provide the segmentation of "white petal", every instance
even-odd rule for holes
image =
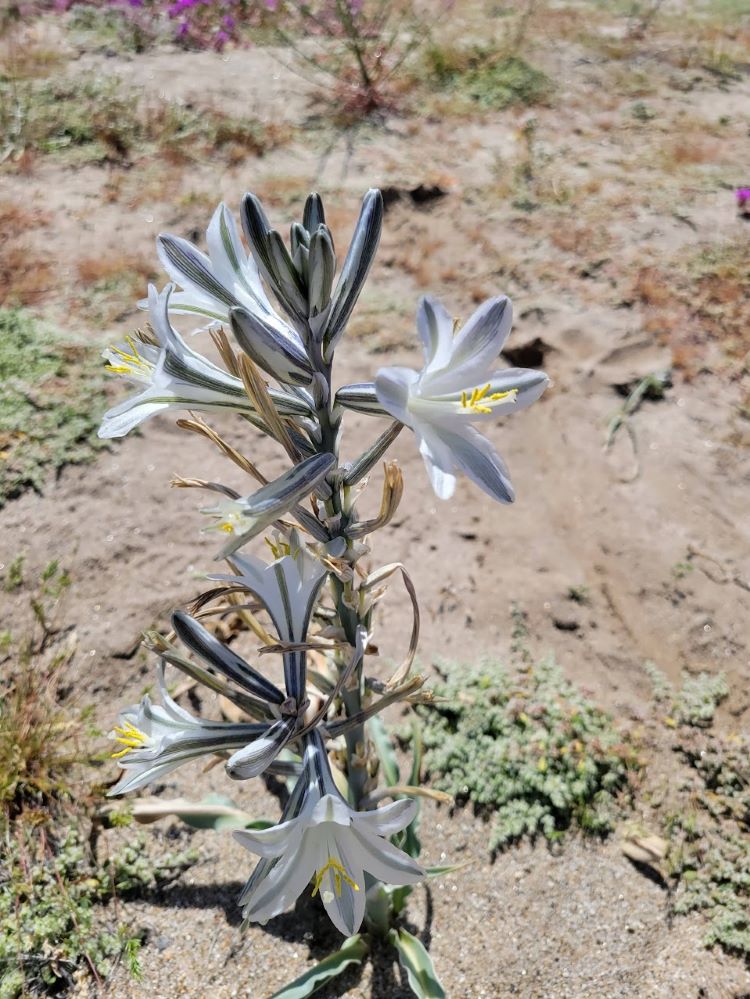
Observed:
[[[453,319],[444,307],[437,299],[430,296],[424,296],[420,301],[417,313],[417,330],[422,342],[425,359],[424,374],[442,369],[449,361],[453,344]]]
[[[505,295],[484,302],[472,315],[453,342],[450,359],[441,370],[434,370],[421,381],[420,390],[426,395],[439,395],[482,382],[498,357],[510,331],[512,323],[512,304]]]
[[[170,298],[169,307],[171,313],[181,315],[195,315],[222,322],[228,322],[228,308],[196,290],[174,292]],[[138,304],[143,307],[142,303]]]
[[[232,289],[238,279],[247,256],[241,243],[230,212],[222,202],[214,212],[206,232],[206,241],[212,270],[219,282],[228,289]]]
[[[545,373],[534,369],[511,368],[495,373],[489,380],[490,387],[487,394],[517,390],[516,395],[491,406],[491,414],[468,413],[471,419],[478,422],[487,421],[497,416],[510,415],[526,408],[539,399],[549,384],[549,379]]]
[[[455,464],[451,451],[442,441],[438,434],[430,426],[420,423],[418,435],[419,446],[434,492],[440,499],[447,500],[451,498],[455,492],[456,478],[453,472]]]
[[[364,828],[371,833],[382,836],[389,836],[407,827],[414,817],[417,807],[416,800],[404,798],[393,802],[381,808],[371,811],[357,813],[353,823],[356,828]]]
[[[307,819],[302,816],[298,817],[262,830],[235,830],[233,834],[235,839],[245,848],[261,857],[270,858],[278,857],[296,850],[306,829]]]
[[[443,446],[449,450],[455,463],[455,467],[465,474],[489,495],[500,502],[511,503],[515,498],[507,467],[490,442],[471,426],[451,429],[442,426],[433,428],[434,434],[438,435]]]
[[[213,310],[220,311],[227,310],[238,303],[232,293],[215,275],[210,259],[187,240],[167,234],[162,234],[157,237],[157,252],[162,265],[172,281],[188,292],[197,292],[200,297],[210,299]]]
[[[360,852],[355,838],[348,832],[328,836],[328,843],[318,856],[318,870],[322,869],[330,858],[337,860],[356,887],[352,886],[345,878],[341,877],[337,887],[334,871],[329,869],[323,878],[320,892],[326,912],[336,927],[347,937],[357,932],[364,916],[366,897],[364,881],[364,871],[358,860]]]
[[[169,408],[169,402],[151,400],[148,392],[127,399],[105,413],[97,435],[102,439],[120,438],[126,435],[137,426],[154,414]]]
[[[311,824],[329,823],[343,826],[348,829],[352,821],[353,811],[338,793],[323,795],[314,806],[310,819]]]
[[[359,829],[355,826],[351,831],[357,843],[357,860],[368,873],[386,884],[401,885],[418,883],[424,876],[424,871],[413,859],[386,840],[363,829]]]
[[[309,883],[315,873],[315,841],[308,835],[303,839],[300,850],[286,855],[259,884],[248,900],[243,913],[245,917],[253,921],[263,922],[274,917],[292,905]]]
[[[387,367],[381,369],[377,372],[374,385],[378,400],[384,409],[397,420],[411,427],[413,423],[407,407],[410,389],[417,381],[419,377],[417,371],[404,367]]]
[[[140,789],[162,776],[177,768],[185,761],[181,759],[171,759],[167,761],[162,760],[142,769],[132,767],[124,769],[119,781],[107,793],[107,798],[121,795],[131,791]]]

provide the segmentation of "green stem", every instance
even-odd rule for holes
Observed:
[[[325,378],[324,397],[316,412],[321,432],[320,452],[333,453],[338,459],[341,416],[334,410],[331,381],[332,363],[323,360],[321,345],[311,336],[308,341],[315,367]],[[364,722],[346,733],[349,793],[351,805],[357,809],[368,791],[367,784],[366,736]],[[354,508],[345,504],[345,487],[337,477],[332,484],[332,494],[325,504],[328,517],[340,517],[339,525],[334,537],[343,537],[347,544],[346,558],[353,564],[356,560],[353,550],[353,545],[346,532],[350,522],[356,518]],[[357,630],[360,625],[369,630],[370,612],[363,615],[345,603],[346,592],[344,584],[334,577],[332,582],[337,614],[347,640],[353,647],[356,643]],[[362,710],[363,678],[363,662],[346,688],[341,694],[347,717],[357,716]],[[345,664],[337,653],[336,662],[340,671]]]

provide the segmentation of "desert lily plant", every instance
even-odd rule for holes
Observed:
[[[149,634],[146,642],[158,657],[159,704],[147,697],[122,712],[112,734],[122,775],[112,794],[138,790],[198,757],[219,757],[233,782],[274,774],[286,781],[286,801],[277,823],[256,819],[217,796],[200,803],[155,800],[134,806],[143,821],[174,812],[195,825],[234,826],[238,842],[259,859],[238,900],[246,921],[265,922],[291,907],[304,892],[317,897],[346,940],[337,952],[275,996],[300,999],[363,957],[378,936],[395,946],[414,994],[425,998],[445,995],[425,947],[399,923],[410,892],[422,879],[449,868],[424,868],[419,861],[419,799],[438,795],[421,785],[419,738],[410,777],[403,780],[391,741],[379,715],[387,706],[429,702],[424,676],[413,671],[420,619],[415,589],[405,565],[370,566],[371,536],[392,519],[403,494],[403,474],[386,453],[404,427],[413,433],[437,497],[449,499],[460,473],[501,504],[514,500],[508,468],[476,426],[530,405],[548,384],[543,372],[499,366],[498,358],[511,326],[511,303],[504,295],[482,304],[461,328],[440,303],[427,297],[417,308],[417,331],[425,359],[421,370],[382,367],[372,380],[333,388],[334,358],[375,256],[384,216],[381,194],[367,192],[341,270],[320,197],[311,194],[286,246],[254,195],[245,195],[240,212],[246,245],[228,207],[220,204],[207,230],[207,254],[174,235],[159,236],[158,253],[172,283],[143,302],[150,321],[124,344],[104,352],[110,371],[137,384],[139,389],[104,416],[100,435],[118,438],[163,410],[187,411],[177,425],[212,442],[251,481],[244,493],[205,479],[176,478],[174,485],[205,490],[214,497],[204,514],[221,539],[216,556],[228,570],[209,574],[210,587],[189,609],[174,611],[171,635]],[[376,607],[391,582],[401,578],[412,604],[413,622],[409,651],[388,678],[370,673]],[[259,654],[282,656],[284,683],[276,684],[210,630],[211,618],[239,615],[262,643]],[[171,696],[165,675],[170,666],[218,696],[227,721],[196,717]],[[375,427],[371,442],[353,461],[342,463],[339,450],[346,411],[369,414]],[[247,435],[261,431],[287,458],[287,469],[270,481],[246,453]],[[383,469],[381,508],[372,519],[361,519],[357,506],[360,493],[381,462]],[[192,321],[212,342],[221,365],[187,344],[173,323]],[[240,419],[232,439],[206,420],[228,410]],[[262,555],[242,550],[254,540]]]

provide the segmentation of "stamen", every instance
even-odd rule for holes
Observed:
[[[346,871],[341,862],[330,856],[324,867],[317,872],[312,893],[312,898],[316,895],[320,889],[323,878],[330,868],[333,872],[336,896],[341,896],[342,886],[342,880],[348,884],[355,891],[360,891],[359,887]]]
[[[125,722],[120,726],[115,727],[114,731],[118,734],[115,741],[126,747],[110,755],[114,759],[118,759],[128,754],[131,750],[140,748],[146,742],[148,737],[133,725],[129,722]]]
[[[471,391],[471,396],[467,398],[467,392],[464,390],[461,395],[461,408],[466,409],[479,414],[490,414],[493,408],[486,403],[501,401],[510,397],[514,402],[519,390],[515,388],[502,392],[498,392],[487,395],[491,387],[491,383],[487,383],[484,387],[476,387]]]
[[[140,355],[138,348],[132,336],[128,335],[125,339],[130,349],[130,353],[114,345],[110,349],[125,363],[119,364],[113,364],[109,362],[106,367],[109,372],[120,374],[137,374],[150,373],[153,367],[150,362]]]
[[[296,558],[298,554],[298,549],[296,552],[292,552],[291,545],[287,542],[279,540],[276,544],[270,538],[266,537],[263,539],[270,549],[275,559],[278,559],[284,556],[292,555]]]

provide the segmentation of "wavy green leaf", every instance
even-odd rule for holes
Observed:
[[[176,799],[164,800],[155,798],[138,800],[133,806],[132,814],[136,821],[143,824],[148,824],[168,816],[175,816],[193,828],[228,829],[263,829],[271,827],[275,823],[264,819],[254,819],[250,814],[239,809],[230,798],[219,794],[210,794],[196,804],[185,799]]]
[[[400,963],[406,972],[409,985],[414,994],[420,999],[446,999],[446,993],[438,978],[429,954],[420,941],[406,930],[390,930],[389,939],[398,952]]]
[[[383,774],[388,785],[392,786],[400,783],[400,772],[398,764],[390,737],[381,718],[375,716],[368,721],[368,727],[381,763]]]
[[[339,975],[350,965],[361,963],[368,950],[367,944],[359,933],[348,938],[340,949],[271,996],[270,999],[304,999],[312,994],[331,979]]]

